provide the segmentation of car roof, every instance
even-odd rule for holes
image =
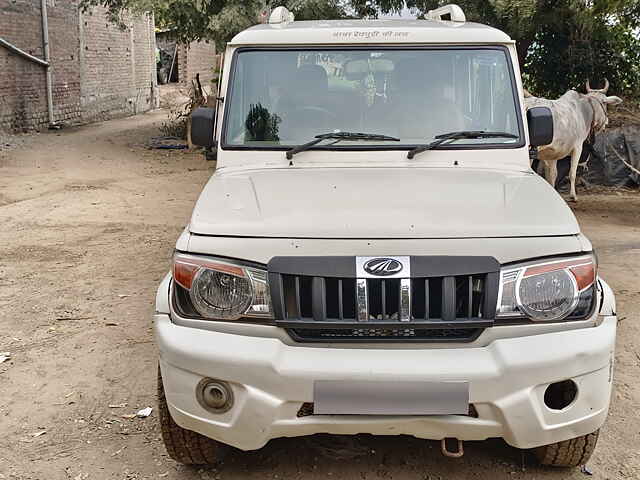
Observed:
[[[233,46],[262,45],[326,45],[399,44],[509,44],[513,43],[510,37],[502,31],[485,25],[469,22],[459,22],[436,20],[381,19],[383,20],[353,20],[297,21],[273,24],[262,24],[251,27],[239,33],[228,44]]]

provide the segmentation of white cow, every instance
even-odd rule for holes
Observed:
[[[550,100],[533,96],[525,90],[525,107],[546,106],[551,109],[554,123],[554,134],[552,143],[538,148],[538,158],[544,163],[545,177],[550,184],[555,187],[557,176],[557,161],[571,155],[570,181],[571,197],[573,201],[577,200],[575,185],[577,169],[582,151],[583,143],[594,134],[603,130],[608,123],[607,112],[607,105],[615,105],[623,102],[619,97],[606,95],[610,83],[605,79],[604,89],[591,89],[588,80],[586,84],[587,94],[581,94],[573,90],[568,91],[557,100]]]

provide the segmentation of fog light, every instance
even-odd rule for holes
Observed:
[[[578,392],[578,388],[574,381],[570,380],[566,380],[550,384],[546,389],[544,395],[544,402],[547,407],[552,410],[563,410],[572,404],[577,396]]]
[[[223,413],[229,410],[233,405],[233,393],[227,382],[206,378],[200,381],[196,389],[196,397],[201,406],[206,409],[215,413]]]

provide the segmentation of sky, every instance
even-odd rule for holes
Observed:
[[[410,10],[406,8],[405,8],[398,14],[381,15],[379,18],[398,18],[413,19],[417,18],[415,13],[412,14]]]

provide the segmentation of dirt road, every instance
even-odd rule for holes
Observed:
[[[466,455],[460,460],[443,458],[438,444],[407,437],[318,437],[276,440],[259,452],[233,454],[218,468],[197,469],[180,466],[168,459],[159,437],[156,408],[148,419],[126,419],[121,416],[155,404],[156,355],[150,321],[157,284],[167,270],[175,239],[185,224],[200,190],[213,168],[198,154],[146,150],[142,144],[156,133],[165,113],[157,113],[20,139],[18,147],[0,151],[0,352],[11,351],[12,359],[0,365],[0,479],[76,480],[111,479],[299,479],[339,478],[348,479],[584,479],[580,470],[556,471],[535,467],[529,457],[497,440],[466,443]],[[584,229],[598,248],[602,273],[616,290],[620,321],[616,370],[616,384],[611,414],[589,467],[597,479],[640,479],[640,340],[640,281],[640,194],[582,196],[576,211]]]

